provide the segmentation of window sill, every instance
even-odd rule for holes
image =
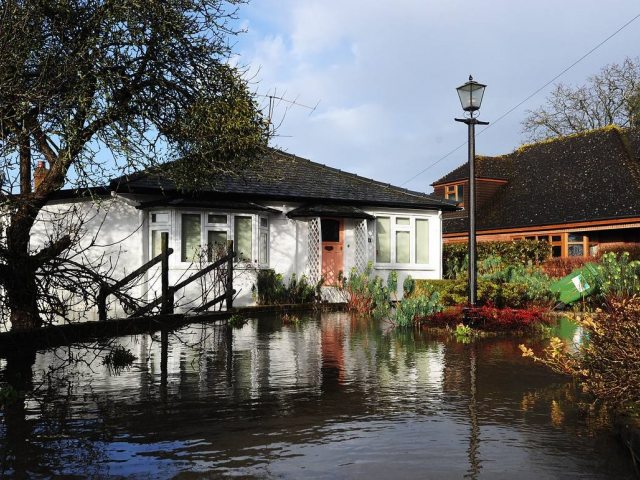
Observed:
[[[413,270],[430,271],[434,271],[437,269],[428,264],[378,264],[374,263],[373,268],[380,270]]]

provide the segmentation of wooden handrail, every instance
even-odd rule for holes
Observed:
[[[212,264],[201,270],[197,273],[191,276],[179,283],[170,288],[175,292],[203,276],[218,267],[225,263],[229,261],[229,253]],[[231,258],[235,258],[237,254],[234,252],[231,253]]]
[[[100,288],[97,301],[98,311],[98,316],[100,321],[107,321],[106,299],[109,295],[117,291],[129,282],[143,274],[156,264],[162,262],[163,286],[163,293],[168,290],[168,258],[174,251],[168,247],[168,233],[162,231],[161,236],[161,253],[128,275],[112,285],[105,285]],[[164,280],[166,275],[167,279],[166,288]]]
[[[143,274],[152,267],[163,260],[163,254],[161,253],[148,262],[143,265],[136,270],[119,281],[111,285],[107,285],[105,288],[109,291],[115,291],[119,289],[137,277]],[[167,255],[170,255],[174,252],[172,248],[167,249]]]
[[[166,314],[173,313],[175,291],[176,292],[227,262],[227,279],[225,293],[211,301],[195,309],[196,312],[201,312],[226,299],[228,311],[232,308],[233,296],[236,292],[233,288],[233,259],[238,255],[233,250],[233,240],[227,240],[227,254],[210,265],[172,287],[169,286],[168,267],[168,257],[173,253],[173,249],[167,248],[168,234],[163,232],[161,238],[163,252],[121,280],[110,286],[101,287],[98,299],[99,321],[106,321],[106,300],[107,296],[144,273],[157,263],[162,262],[161,276],[162,290],[161,296],[134,312],[131,316],[141,316],[149,312],[157,305],[161,304],[161,313]]]

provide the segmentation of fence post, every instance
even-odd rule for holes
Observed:
[[[103,285],[99,290],[97,301],[98,311],[98,317],[99,321],[106,321],[107,319],[106,303],[107,291]]]
[[[227,245],[227,276],[226,289],[227,297],[226,302],[227,310],[231,310],[233,307],[233,264],[234,240],[228,240]]]
[[[164,314],[173,313],[173,296],[170,292],[169,285],[169,271],[168,232],[161,232],[161,253],[162,257],[161,264],[161,285],[163,301],[161,307],[161,313]]]

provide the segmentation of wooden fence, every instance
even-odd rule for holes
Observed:
[[[223,294],[208,302],[196,308],[194,312],[202,312],[221,302],[226,300],[227,311],[232,309],[233,297],[236,292],[233,288],[233,259],[236,255],[233,249],[233,240],[227,241],[227,254],[208,266],[173,286],[169,286],[169,256],[173,253],[173,249],[168,248],[168,233],[161,232],[161,253],[133,272],[112,285],[106,285],[100,288],[98,299],[98,315],[100,321],[107,321],[107,301],[108,296],[117,292],[134,279],[142,275],[156,264],[161,263],[161,296],[132,313],[129,317],[139,317],[147,314],[160,304],[160,314],[172,314],[174,310],[175,294],[178,290],[186,286],[226,263],[227,267],[227,273],[225,281],[225,290]]]

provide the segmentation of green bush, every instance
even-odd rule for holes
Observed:
[[[371,278],[372,262],[369,262],[364,272],[359,275],[353,267],[348,277],[344,277],[340,271],[338,282],[339,287],[345,297],[349,310],[356,312],[359,315],[365,316],[369,315],[379,320],[383,319],[388,320],[391,318],[391,300],[397,301],[397,273],[393,270],[389,272],[386,287],[381,277],[377,276]]]
[[[287,304],[308,303],[320,301],[321,297],[322,278],[316,285],[311,284],[304,274],[298,282],[295,274],[291,275],[288,284],[285,285],[282,274],[277,274],[271,269],[265,270],[258,270],[256,284],[253,285],[252,292],[254,299],[258,305],[270,305]]]
[[[640,243],[617,243],[613,244],[600,245],[597,256],[601,257],[608,253],[613,253],[618,256],[625,252],[629,253],[629,260],[632,261],[636,260],[640,260]]]
[[[598,275],[592,297],[598,303],[606,307],[617,301],[627,300],[636,295],[640,294],[640,261],[634,260],[630,262],[630,255],[627,251],[619,255],[613,252],[609,252],[602,255],[600,263],[597,267]]]
[[[534,305],[547,304],[552,302],[554,297],[549,288],[550,282],[547,278],[546,284],[543,280],[533,279],[526,282],[502,282],[479,278],[477,285],[477,301],[480,306],[489,303],[499,308],[507,307],[514,308],[522,308]],[[468,303],[468,278],[460,278],[455,280],[416,280],[416,288],[413,297],[426,296],[438,293],[440,302],[446,306],[462,305]]]
[[[503,264],[509,265],[513,264],[527,265],[530,261],[532,265],[537,266],[551,256],[551,246],[546,241],[528,240],[521,240],[517,241],[494,241],[477,243],[477,256],[479,264],[490,257],[500,258]],[[462,275],[467,271],[468,261],[468,243],[443,244],[443,264],[444,268],[443,277],[448,278],[456,278]]]
[[[430,295],[421,296],[416,298],[406,298],[401,301],[396,303],[396,307],[392,317],[393,323],[399,327],[409,327],[413,326],[417,318],[436,313],[442,312],[444,308],[439,299],[439,294],[435,292]]]
[[[414,325],[414,320],[419,317],[439,312],[443,309],[437,293],[432,292],[415,295],[416,282],[408,275],[403,282],[404,300],[398,301],[397,294],[398,279],[396,271],[389,271],[386,287],[379,276],[371,278],[372,263],[370,262],[363,273],[359,274],[353,268],[347,278],[340,273],[339,278],[339,285],[347,302],[348,308],[360,315],[369,315],[379,320],[386,320],[399,327],[409,327]],[[395,300],[395,310],[391,304],[392,300]]]

